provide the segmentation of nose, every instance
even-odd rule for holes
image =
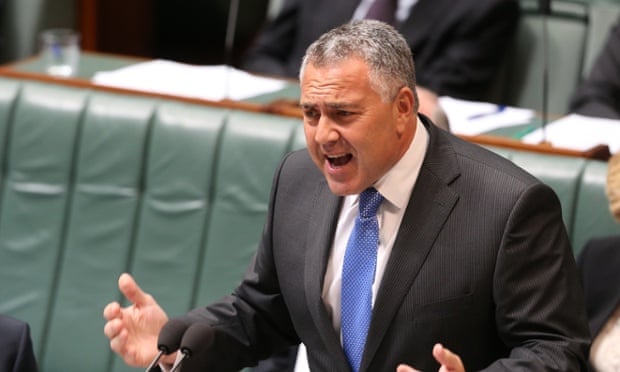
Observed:
[[[321,116],[316,127],[315,137],[315,141],[320,144],[327,144],[332,143],[337,141],[339,137],[339,133],[333,123],[326,114]]]

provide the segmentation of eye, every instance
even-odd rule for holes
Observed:
[[[338,110],[337,112],[336,110],[336,115],[340,116],[341,117],[347,117],[353,115],[353,113],[349,111],[343,110]]]
[[[308,108],[307,109],[303,109],[303,114],[305,119],[310,120],[317,120],[320,116],[320,114],[316,109]]]

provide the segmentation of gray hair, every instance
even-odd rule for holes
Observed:
[[[344,24],[329,31],[309,46],[303,59],[299,75],[300,81],[308,64],[318,67],[324,67],[341,62],[352,57],[359,57],[366,63],[370,70],[369,77],[371,87],[381,96],[382,100],[388,102],[394,99],[402,87],[408,86],[415,93],[415,71],[411,49],[402,35],[394,28],[386,23],[374,20],[366,19]],[[416,94],[416,111],[418,98]]]

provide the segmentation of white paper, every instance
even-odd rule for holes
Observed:
[[[519,108],[507,106],[502,106],[491,103],[456,99],[451,97],[444,96],[439,98],[439,104],[445,112],[448,118],[451,132],[464,135],[475,135],[487,132],[498,128],[526,124],[530,122],[534,116],[534,111],[530,109]]]
[[[544,140],[551,143],[555,147],[572,149],[580,151],[586,151],[598,145],[608,145],[611,153],[619,152],[620,148],[620,120],[604,119],[584,116],[575,114],[571,114],[548,124],[545,128],[545,130],[539,129],[523,137],[523,142],[535,144],[540,143]]]
[[[105,71],[96,73],[92,80],[96,84],[128,89],[138,90],[156,93],[218,101],[227,98],[234,100],[239,100],[280,90],[286,86],[285,82],[281,80],[256,76],[229,66],[222,65],[204,66],[192,65],[163,60],[154,60],[133,65],[112,71]]]

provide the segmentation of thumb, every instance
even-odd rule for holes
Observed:
[[[435,358],[442,366],[442,371],[464,371],[463,365],[461,360],[459,356],[448,349],[444,347],[440,344],[436,344],[433,349],[432,353]]]
[[[129,273],[124,273],[119,276],[118,285],[121,292],[130,302],[134,304],[138,307],[150,304],[153,301],[151,296],[144,292],[138,285],[134,279]]]

